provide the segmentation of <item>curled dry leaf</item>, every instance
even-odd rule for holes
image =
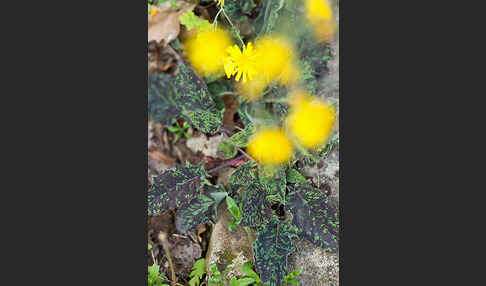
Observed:
[[[187,11],[194,9],[196,5],[192,4],[182,1],[176,1],[175,8],[171,4],[169,0],[157,6],[153,6],[159,10],[154,16],[148,14],[148,40],[149,42],[153,40],[160,42],[162,39],[166,45],[177,37],[180,31],[180,24],[179,19],[180,15]]]
[[[148,156],[160,163],[164,163],[170,165],[174,164],[176,162],[176,158],[171,157],[158,150],[154,149],[149,151],[148,154]]]

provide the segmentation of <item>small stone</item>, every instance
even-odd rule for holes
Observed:
[[[225,138],[223,134],[219,136],[213,136],[208,139],[205,134],[200,133],[202,134],[198,135],[200,136],[188,138],[186,142],[186,146],[194,152],[194,153],[201,152],[206,156],[212,157],[214,158],[218,158],[217,153],[217,148],[220,142]]]
[[[235,265],[229,273],[228,278],[235,277],[243,277],[244,275],[241,271],[241,267],[245,262],[250,261],[254,264],[253,255],[253,240],[242,226],[237,226],[230,232],[228,228],[229,224],[233,217],[227,209],[227,205],[224,201],[218,208],[218,213],[219,217],[217,223],[214,225],[209,244],[208,251],[206,255],[206,263],[207,271],[209,271],[209,265],[213,263],[217,264],[219,270],[222,271],[226,268],[226,266],[233,263]],[[255,234],[250,230],[251,236],[255,238]]]
[[[289,255],[288,260],[288,268],[289,272],[301,269],[302,271],[301,275],[297,276],[297,280],[300,281],[299,285],[314,286],[339,286],[339,257],[338,253],[329,253],[305,240],[294,239],[295,252]]]

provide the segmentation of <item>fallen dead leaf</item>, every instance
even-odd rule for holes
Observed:
[[[182,1],[176,1],[176,6],[181,8],[176,8],[171,5],[170,0],[157,6],[158,12],[154,15],[148,15],[148,40],[149,42],[153,40],[159,42],[163,40],[166,45],[173,40],[179,35],[180,29],[180,24],[179,19],[180,15],[187,11],[194,9],[196,5]]]
[[[171,157],[158,150],[153,150],[148,152],[148,156],[157,161],[160,163],[160,162],[171,165],[172,163],[173,165],[176,161],[176,158]]]

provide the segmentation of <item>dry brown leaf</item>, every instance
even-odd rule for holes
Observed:
[[[162,39],[166,45],[177,37],[180,31],[180,24],[179,19],[180,15],[187,11],[194,9],[197,4],[192,4],[182,1],[176,1],[177,8],[172,7],[170,1],[167,1],[157,6],[153,6],[159,10],[156,14],[152,16],[149,13],[148,18],[148,40],[149,42],[153,40],[160,42]]]
[[[171,165],[172,163],[173,165],[176,161],[176,158],[169,157],[169,156],[157,150],[153,150],[148,152],[148,156],[157,161],[160,163],[160,162]]]

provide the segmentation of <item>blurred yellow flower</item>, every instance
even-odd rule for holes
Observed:
[[[158,9],[154,7],[151,11],[151,18],[152,18],[157,14],[159,10]]]
[[[336,113],[333,106],[323,101],[301,92],[298,92],[291,95],[289,102],[291,107],[286,122],[289,130],[295,138],[297,142],[306,148],[313,149],[322,146],[327,140],[331,132],[335,122],[336,117]]]
[[[255,42],[255,49],[257,50],[258,58],[258,63],[259,73],[263,74],[268,83],[277,80],[284,85],[292,84],[297,82],[299,74],[295,61],[295,54],[292,46],[287,40],[279,36],[265,36]]]
[[[266,129],[258,132],[251,138],[247,148],[247,153],[260,163],[273,165],[285,163],[290,160],[293,152],[293,148],[290,140],[286,136],[284,132],[280,129]]]
[[[227,48],[231,46],[232,44],[231,38],[227,32],[219,28],[214,29],[212,28],[206,28],[192,36],[187,40],[184,46],[188,56],[189,61],[196,71],[203,76],[207,76],[221,72],[224,70],[224,64],[222,56],[225,54]]]
[[[316,19],[323,20],[328,20],[328,21],[332,20],[332,9],[328,1],[329,0],[306,0],[306,8],[307,18],[312,21],[312,20]]]
[[[332,8],[328,0],[305,0],[306,13],[306,17],[313,27],[315,33],[318,38],[327,42],[331,40],[334,35],[336,28],[333,15]]]
[[[245,99],[249,101],[253,101],[259,99],[263,94],[263,92],[267,86],[267,82],[265,80],[262,76],[256,76],[250,81],[248,81],[244,83],[239,83],[237,86],[237,90],[240,95]]]
[[[246,83],[247,79],[251,81],[253,77],[257,72],[257,55],[255,50],[251,42],[245,46],[244,44],[242,52],[237,45],[232,46],[227,48],[226,51],[228,55],[224,58],[224,69],[226,74],[228,78],[236,74],[235,79],[238,82],[243,75],[243,83]]]

